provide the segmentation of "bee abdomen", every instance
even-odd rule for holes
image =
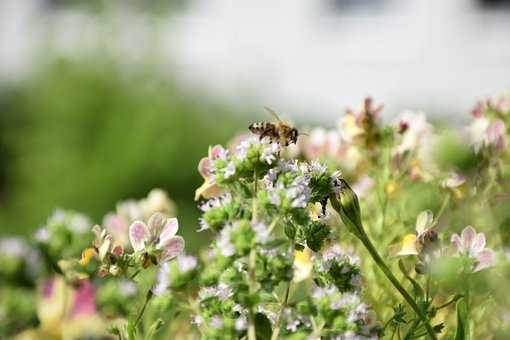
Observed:
[[[272,124],[267,122],[256,122],[249,125],[249,129],[252,133],[259,134],[270,129]]]

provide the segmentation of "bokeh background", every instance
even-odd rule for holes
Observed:
[[[153,187],[164,188],[177,203],[183,231],[188,240],[196,239],[198,211],[193,200],[194,189],[202,183],[195,166],[211,144],[224,143],[251,121],[264,118],[263,105],[270,106],[298,125],[333,125],[347,106],[354,106],[368,94],[385,103],[384,119],[389,120],[404,109],[421,109],[438,121],[459,124],[468,120],[470,109],[477,100],[510,89],[510,2],[502,0],[316,0],[249,1],[208,0],[144,1],[122,0],[0,0],[0,234],[29,234],[43,223],[56,207],[82,211],[98,222],[120,199],[144,197]]]

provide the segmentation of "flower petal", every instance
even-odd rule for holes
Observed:
[[[160,237],[160,242],[164,243],[171,238],[176,235],[177,232],[179,227],[178,219],[176,218],[168,218],[161,232]]]
[[[417,241],[416,243],[417,238],[416,235],[412,234],[407,234],[409,235],[404,236],[403,241],[402,239],[401,250],[395,255],[401,256],[416,255],[420,254],[417,248]]]
[[[169,260],[177,256],[183,251],[185,246],[185,242],[183,238],[180,236],[175,236],[166,242],[163,253],[162,259],[165,261]]]
[[[157,212],[153,214],[152,214],[148,221],[148,228],[151,235],[159,235],[162,229],[165,222],[165,217],[162,213]]]
[[[471,248],[473,243],[476,236],[476,232],[474,228],[471,226],[467,226],[467,227],[463,229],[461,236],[462,242],[462,246],[464,250],[465,251],[469,251]]]
[[[476,258],[478,261],[478,263],[474,270],[474,272],[476,272],[486,268],[489,267],[493,266],[495,261],[495,254],[493,250],[487,248],[483,250],[477,254]]]
[[[129,228],[129,238],[132,246],[135,251],[141,251],[144,247],[145,241],[150,238],[150,234],[148,228],[144,222],[138,221],[133,222]]]
[[[425,211],[424,211],[419,214],[416,220],[416,230],[418,234],[419,235],[423,233],[426,229],[431,227],[433,220],[433,213],[429,210]]]
[[[476,254],[480,252],[485,248],[486,242],[485,236],[483,232],[481,232],[477,234],[473,243],[472,248],[473,252]]]
[[[198,166],[198,170],[201,175],[204,179],[207,179],[212,173],[213,164],[211,160],[207,157],[205,157],[201,159]]]
[[[459,235],[457,234],[453,234],[450,239],[451,243],[455,246],[458,252],[462,251],[462,241]]]
[[[216,196],[217,196],[221,193],[221,189],[214,183],[213,183],[208,179],[206,179],[202,185],[198,188],[196,189],[195,194],[195,201],[199,200],[201,198],[199,197],[208,198]]]
[[[209,149],[209,158],[212,160],[214,160],[221,157],[225,152],[225,149],[220,145],[216,145]]]

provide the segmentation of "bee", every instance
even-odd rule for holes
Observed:
[[[299,133],[297,129],[286,123],[282,121],[274,111],[269,108],[265,107],[265,110],[270,114],[276,119],[275,123],[266,121],[253,123],[249,125],[249,130],[253,133],[260,136],[259,137],[261,140],[265,137],[269,137],[272,142],[276,140],[281,145],[287,146],[290,144],[296,144]]]

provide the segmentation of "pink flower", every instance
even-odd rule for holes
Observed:
[[[456,248],[458,254],[467,256],[477,261],[474,272],[476,272],[494,265],[495,257],[493,250],[485,248],[486,242],[485,236],[483,232],[477,234],[474,228],[469,226],[462,231],[461,236],[454,234],[451,237],[451,242]]]
[[[94,288],[89,280],[85,280],[80,283],[80,285],[74,293],[74,303],[71,312],[71,316],[88,316],[96,314],[97,310],[95,302],[95,297],[96,297]]]
[[[198,166],[198,170],[204,179],[204,184],[195,191],[195,200],[197,200],[201,197],[208,198],[216,196],[220,193],[220,189],[218,187],[215,183],[214,178],[214,161],[217,159],[226,159],[227,153],[228,151],[224,149],[221,145],[216,145],[209,148],[208,156],[201,159]]]
[[[483,147],[488,148],[492,148],[497,151],[503,151],[506,147],[508,143],[506,132],[507,130],[505,123],[499,119],[492,121],[483,116],[475,119],[468,127],[468,132],[476,153],[479,152]]]
[[[182,237],[176,235],[179,226],[177,218],[165,218],[161,213],[154,213],[149,219],[147,224],[141,221],[134,221],[129,228],[129,236],[132,247],[136,251],[156,252],[160,260],[165,261],[169,260],[177,256],[183,251],[185,243]]]

